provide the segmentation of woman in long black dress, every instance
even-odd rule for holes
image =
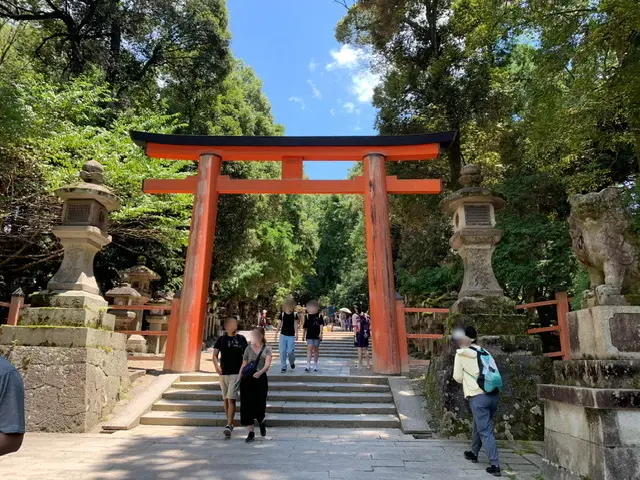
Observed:
[[[369,341],[371,333],[370,324],[370,318],[364,313],[358,313],[357,319],[354,323],[355,331],[355,345],[358,350],[358,367],[362,369],[363,357],[364,355],[366,359],[367,370],[370,368],[369,347]]]
[[[266,428],[265,417],[268,388],[267,372],[271,365],[272,359],[272,348],[266,344],[264,328],[258,327],[251,330],[251,343],[245,350],[239,375],[241,411],[241,425],[248,427],[249,433],[246,439],[247,444],[255,440],[254,425],[257,420],[260,429],[261,437],[266,436]],[[242,377],[243,368],[252,362],[256,362],[256,372],[252,375]]]

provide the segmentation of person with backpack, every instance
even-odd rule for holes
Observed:
[[[281,372],[286,374],[287,368],[287,359],[288,359],[292,370],[295,369],[295,343],[298,339],[298,328],[299,320],[298,313],[294,311],[295,304],[292,299],[287,299],[284,303],[276,333],[276,339],[280,333],[279,344],[279,351],[281,363]]]
[[[499,398],[499,393],[502,388],[502,380],[494,359],[489,352],[477,345],[477,333],[475,327],[468,326],[463,329],[455,329],[452,335],[458,346],[455,357],[453,376],[454,380],[463,386],[464,397],[468,400],[473,419],[472,441],[471,450],[464,452],[464,457],[474,463],[478,462],[478,453],[483,445],[485,449],[491,465],[485,470],[494,476],[501,476],[497,444],[494,434],[493,419],[497,409]]]
[[[371,325],[369,316],[361,312],[358,316],[356,322],[354,322],[355,335],[354,340],[354,345],[358,350],[358,363],[355,368],[363,368],[363,355],[366,359],[366,368],[371,369],[369,354],[369,341],[371,333]]]
[[[313,371],[318,372],[319,348],[323,335],[324,319],[320,312],[319,303],[317,300],[310,300],[306,305],[307,314],[303,326],[303,341],[307,340],[307,365],[304,372],[310,372],[311,368],[311,361],[313,357],[314,362]]]

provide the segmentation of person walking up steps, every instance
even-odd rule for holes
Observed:
[[[318,371],[319,355],[319,347],[322,340],[324,321],[323,317],[319,312],[319,304],[317,300],[311,300],[306,304],[307,313],[303,327],[303,342],[306,338],[307,346],[307,365],[304,372],[309,372],[311,369],[311,361],[314,360],[313,371]]]
[[[237,379],[240,383],[241,417],[241,424],[248,427],[249,432],[245,442],[250,443],[255,440],[254,425],[257,420],[262,438],[266,436],[266,424],[265,420],[268,389],[268,380],[267,373],[272,363],[272,348],[266,344],[264,328],[258,327],[251,330],[251,343],[245,350],[241,367]]]
[[[477,464],[479,450],[484,445],[491,465],[485,470],[494,476],[501,476],[498,454],[498,449],[494,435],[493,418],[498,406],[499,392],[502,387],[502,381],[495,362],[489,353],[476,344],[477,333],[474,327],[468,326],[464,329],[454,329],[453,337],[459,347],[455,356],[453,377],[455,381],[463,385],[464,396],[468,400],[473,419],[472,443],[471,451],[464,452],[464,457]]]
[[[219,337],[214,345],[213,358],[214,367],[219,376],[219,381],[222,392],[225,413],[227,418],[227,424],[224,429],[224,433],[225,437],[229,438],[233,430],[233,426],[236,409],[236,402],[238,398],[237,383],[237,379],[243,360],[243,356],[248,344],[246,338],[242,335],[237,333],[237,320],[233,317],[228,317],[223,320],[223,326],[226,333]],[[220,354],[220,360],[217,358]]]
[[[280,332],[279,345],[279,349],[281,364],[281,372],[284,373],[287,371],[287,359],[288,359],[292,370],[295,369],[295,343],[298,339],[298,323],[299,325],[298,313],[294,312],[295,302],[291,299],[286,299],[283,305],[283,310],[280,315],[280,321],[277,328],[276,339]]]

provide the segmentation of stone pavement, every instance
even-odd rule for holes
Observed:
[[[0,478],[27,480],[106,480],[113,479],[132,480],[163,479],[198,480],[306,480],[327,479],[360,480],[394,479],[407,480],[422,479],[443,480],[494,478],[485,472],[486,458],[482,453],[479,464],[472,464],[461,457],[468,443],[455,440],[418,440],[397,430],[309,429],[272,428],[266,438],[249,445],[244,443],[245,430],[239,427],[231,440],[224,439],[219,428],[197,427],[151,427],[141,426],[133,430],[116,432],[112,434],[53,434],[35,433],[27,434],[23,448],[18,453],[0,458]],[[540,480],[538,472],[540,444],[524,444],[513,444],[500,449],[505,479]]]

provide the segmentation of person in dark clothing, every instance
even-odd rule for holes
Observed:
[[[23,441],[25,430],[25,417],[24,386],[22,377],[15,367],[7,360],[0,356],[0,456],[16,452],[20,449]]]
[[[369,341],[371,334],[371,327],[370,318],[364,313],[360,313],[354,326],[355,330],[355,345],[358,350],[358,368],[362,368],[363,356],[366,358],[366,366],[368,370],[370,368],[369,347]]]
[[[251,336],[251,343],[245,350],[241,367],[237,378],[240,383],[241,424],[248,427],[249,432],[246,440],[247,444],[255,440],[254,425],[257,420],[260,429],[261,437],[266,436],[266,425],[265,420],[268,389],[268,380],[267,373],[272,363],[272,348],[266,344],[265,329],[260,327],[252,329]],[[242,376],[243,368],[254,361],[256,372],[252,375]]]
[[[222,392],[224,407],[227,419],[227,424],[224,429],[224,434],[226,438],[230,437],[233,430],[233,426],[236,409],[236,402],[238,398],[238,388],[237,379],[243,359],[244,352],[247,347],[248,343],[246,339],[243,335],[237,333],[237,320],[233,317],[226,317],[223,322],[225,334],[219,337],[214,345],[213,356],[213,361],[215,369],[219,376],[219,381]]]
[[[306,306],[307,313],[303,327],[303,342],[306,338],[307,344],[307,365],[304,372],[309,372],[311,369],[311,361],[313,356],[314,362],[313,370],[318,372],[319,348],[321,340],[322,342],[324,322],[323,316],[319,312],[319,302],[316,300],[310,300]]]
[[[281,364],[281,372],[284,373],[287,371],[287,359],[288,359],[292,370],[295,369],[295,343],[298,338],[298,313],[294,311],[295,304],[292,299],[286,299],[283,305],[283,310],[280,315],[280,321],[277,328],[276,337],[280,332],[279,349]]]

